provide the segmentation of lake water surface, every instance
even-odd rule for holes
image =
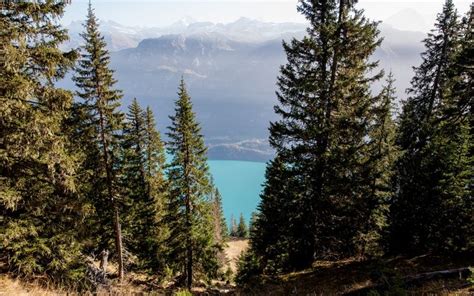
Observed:
[[[260,198],[259,196],[261,192],[265,177],[265,170],[266,164],[258,162],[239,161],[219,160],[210,160],[209,164],[211,172],[214,178],[214,181],[222,196],[225,216],[229,225],[231,214],[238,220],[240,213],[243,213],[247,221],[249,221],[251,213],[256,210]]]

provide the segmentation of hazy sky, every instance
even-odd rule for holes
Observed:
[[[238,1],[232,0],[144,0],[135,1],[129,0],[112,1],[108,0],[92,0],[97,16],[102,20],[112,20],[127,26],[160,27],[168,25],[186,17],[191,17],[196,20],[227,23],[234,21],[240,17],[246,17],[263,21],[280,22],[305,22],[304,18],[296,12],[297,0],[242,0]],[[402,0],[395,1],[391,0],[359,0],[359,7],[364,8],[370,18],[376,20],[385,20],[390,19],[392,24],[400,29],[419,30],[425,31],[431,28],[437,13],[441,10],[444,0],[420,0],[416,1]],[[84,19],[88,0],[72,0],[72,4],[67,9],[62,22],[67,25],[72,21]],[[456,7],[463,14],[468,10],[470,1],[462,0],[455,0]],[[404,13],[397,16],[400,12]]]

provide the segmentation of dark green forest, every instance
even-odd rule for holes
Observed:
[[[277,79],[275,112],[279,119],[269,123],[269,142],[276,155],[268,164],[259,206],[248,226],[242,216],[226,223],[222,207],[222,198],[214,183],[207,164],[207,148],[183,77],[177,88],[175,107],[165,134],[157,130],[153,112],[135,99],[125,112],[121,111],[122,90],[117,88],[106,42],[99,30],[99,22],[90,3],[82,34],[84,46],[65,52],[59,46],[68,39],[68,32],[58,23],[68,3],[49,0],[3,4],[0,9],[0,252],[1,272],[27,280],[43,276],[53,285],[82,293],[127,282],[132,274],[147,274],[159,291],[182,291],[204,286],[211,288],[216,282],[237,283],[233,287],[246,295],[245,289],[289,273],[317,269],[315,262],[354,259],[361,263],[401,256],[438,255],[449,261],[455,258],[472,258],[474,248],[473,173],[473,142],[474,4],[465,15],[457,11],[452,0],[445,1],[430,32],[423,41],[425,49],[405,97],[397,98],[391,69],[380,69],[372,54],[383,42],[378,22],[367,19],[355,0],[299,0],[297,9],[307,20],[307,33],[304,38],[282,43],[288,62],[281,66]],[[231,237],[249,238],[249,247],[239,258],[236,275],[226,269],[224,249]],[[71,74],[77,91],[58,88],[57,83]],[[473,262],[465,259],[466,269]]]

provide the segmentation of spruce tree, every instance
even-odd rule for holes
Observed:
[[[291,189],[273,193],[271,199],[278,201],[282,208],[282,216],[272,212],[260,211],[258,222],[275,219],[281,220],[278,231],[288,237],[275,238],[279,243],[274,248],[272,258],[287,263],[278,265],[290,269],[310,267],[315,259],[344,257],[356,254],[360,248],[358,237],[367,226],[367,217],[371,215],[372,209],[365,207],[371,188],[367,172],[367,164],[371,115],[374,98],[370,91],[371,83],[380,79],[382,74],[376,71],[377,62],[368,61],[381,42],[376,23],[367,20],[361,11],[356,9],[353,1],[300,1],[298,9],[310,23],[306,37],[283,44],[289,62],[281,68],[281,73],[278,79],[278,104],[274,109],[281,119],[270,124],[270,144],[275,148],[280,165],[273,168],[272,176],[285,175],[292,185]],[[270,259],[264,250],[272,247],[264,239],[255,237],[259,244],[257,256],[261,256],[262,265]],[[263,196],[260,208],[271,208]],[[285,171],[279,173],[274,171],[279,167]],[[263,228],[276,226],[263,224]]]
[[[212,211],[212,215],[214,228],[214,238],[216,245],[218,249],[217,257],[217,261],[220,267],[225,266],[228,260],[224,251],[224,247],[228,238],[228,231],[223,209],[222,204],[222,198],[219,191],[215,186],[212,179],[211,180],[212,187],[213,192],[211,196]],[[223,275],[223,272],[220,273]]]
[[[138,205],[142,200],[146,194],[145,167],[145,157],[144,153],[145,149],[145,124],[144,111],[135,98],[129,108],[124,125],[122,146],[123,150],[123,170],[122,175],[123,179],[123,187],[129,200],[130,206],[140,210],[143,206],[142,204]],[[130,210],[129,218],[131,223],[140,224],[139,218],[135,215],[140,215]],[[139,225],[131,226],[132,230],[130,236],[140,235],[139,230],[134,228],[139,227]]]
[[[227,223],[226,222],[222,205],[222,198],[220,193],[218,189],[214,186],[213,187],[213,192],[214,190],[212,197],[213,213],[215,228],[215,233],[216,241],[222,243],[227,239],[228,235]]]
[[[154,270],[162,270],[165,265],[165,255],[166,249],[165,244],[165,240],[168,234],[168,230],[165,222],[166,208],[166,204],[168,196],[168,182],[165,176],[166,159],[165,158],[165,146],[160,134],[156,128],[155,117],[149,105],[145,111],[145,128],[144,132],[145,138],[145,161],[146,205],[143,217],[144,227],[148,229],[146,235],[146,242],[147,248],[141,253],[149,258],[149,266]]]
[[[216,256],[217,252],[212,224],[212,205],[208,198],[211,192],[209,169],[207,163],[207,153],[200,127],[195,117],[192,107],[191,99],[188,93],[183,79],[181,79],[178,94],[179,98],[176,102],[175,115],[169,117],[172,122],[168,134],[169,139],[167,147],[168,152],[173,158],[168,168],[168,176],[170,185],[167,221],[170,230],[170,234],[168,246],[170,250],[169,261],[174,270],[184,276],[186,285],[189,290],[192,286],[193,280],[199,276],[215,276],[218,269]]]
[[[444,119],[449,117],[455,120],[467,117],[472,119],[473,100],[472,100],[474,92],[472,86],[472,66],[474,63],[473,51],[474,53],[473,37],[474,27],[474,3],[463,19],[461,25],[462,31],[460,39],[459,52],[455,58],[455,62],[451,67],[449,72],[451,89],[450,90],[452,93],[443,108]]]
[[[250,234],[250,246],[249,257],[253,261],[257,261],[259,265],[257,269],[262,270],[266,273],[277,273],[291,269],[290,263],[298,260],[300,254],[305,254],[305,250],[300,250],[293,247],[300,245],[299,237],[308,232],[306,226],[298,223],[292,223],[292,215],[298,211],[296,203],[291,202],[298,196],[292,195],[297,192],[295,179],[291,178],[290,171],[286,167],[281,158],[277,155],[267,166],[265,178],[264,189],[262,193],[256,220],[254,224],[254,229]]]
[[[154,115],[150,107],[148,105],[145,112],[145,128],[144,132],[145,138],[145,175],[147,179],[147,194],[155,199],[159,199],[158,193],[166,191],[166,183],[164,173],[165,161],[166,163],[165,154],[165,147],[164,143],[161,139],[161,136],[159,132],[156,128],[156,124]]]
[[[471,5],[470,10],[461,22],[461,32],[459,50],[448,72],[449,78],[447,93],[440,108],[439,130],[434,140],[438,151],[443,157],[445,168],[440,182],[441,192],[441,206],[443,210],[442,215],[435,221],[439,234],[438,249],[445,252],[460,252],[471,250],[474,246],[474,225],[472,192],[473,188],[473,136],[472,131],[473,117],[472,108],[474,100],[473,85],[474,49],[473,24],[474,5]]]
[[[387,219],[388,214],[389,202],[393,194],[393,177],[394,165],[398,155],[398,150],[395,144],[396,130],[396,125],[394,121],[394,107],[393,105],[396,100],[393,75],[390,72],[380,95],[374,99],[371,113],[372,117],[368,136],[370,140],[365,153],[367,155],[365,167],[369,190],[367,194],[366,202],[360,205],[372,210],[366,212],[366,216],[367,222],[364,228],[360,230],[359,237],[359,255],[365,256],[382,255],[386,246],[385,238],[389,222]]]
[[[454,178],[449,182],[445,182],[446,175],[453,173],[454,167],[450,160],[455,154],[460,153],[453,145],[450,149],[445,135],[441,133],[443,123],[441,121],[443,108],[451,95],[451,86],[450,70],[454,65],[459,49],[459,39],[460,26],[457,13],[452,0],[446,0],[442,12],[438,15],[435,27],[424,41],[426,50],[422,55],[422,64],[416,68],[411,87],[408,91],[409,97],[404,103],[397,140],[401,150],[401,156],[396,165],[396,193],[391,205],[391,247],[393,252],[413,253],[440,250],[449,239],[441,235],[442,226],[438,222],[447,223],[457,215],[453,209],[456,205],[457,194],[448,193],[451,182],[455,182]]]
[[[123,155],[122,186],[126,192],[127,200],[127,215],[123,219],[127,222],[124,226],[124,236],[129,243],[129,250],[141,259],[141,266],[149,266],[156,269],[161,265],[158,259],[161,254],[158,249],[163,237],[163,230],[160,221],[163,216],[163,208],[166,186],[163,171],[165,163],[164,154],[164,146],[160,139],[160,135],[156,128],[153,114],[150,108],[144,111],[135,98],[129,108],[123,134]]]
[[[110,58],[104,39],[100,34],[98,21],[90,4],[89,5],[87,19],[84,25],[86,31],[81,34],[84,43],[74,79],[78,89],[77,94],[83,101],[84,107],[89,114],[90,124],[94,131],[90,140],[99,147],[95,152],[100,153],[95,158],[97,162],[96,181],[94,191],[97,195],[92,197],[95,204],[99,230],[97,233],[101,234],[100,245],[107,247],[110,230],[113,230],[118,261],[118,276],[121,281],[124,275],[123,251],[120,218],[120,197],[121,191],[117,174],[117,170],[120,166],[119,164],[120,136],[122,128],[123,114],[118,110],[122,96],[121,91],[114,89],[116,81],[113,77],[113,71],[109,68]]]
[[[127,214],[123,220],[123,240],[128,243],[128,250],[135,254],[148,251],[143,245],[146,241],[147,220],[144,216],[149,211],[147,203],[148,198],[145,171],[145,115],[143,110],[135,98],[129,107],[124,125],[122,147],[123,156],[121,177],[122,179],[122,186],[125,197],[126,210]]]
[[[237,228],[237,237],[242,238],[247,238],[248,234],[248,230],[247,225],[244,218],[243,214],[241,213],[239,218],[239,222]]]
[[[3,3],[0,12],[0,203],[0,256],[7,259],[7,268],[18,275],[28,276],[45,274],[58,282],[76,283],[83,280],[85,272],[82,237],[84,230],[81,222],[87,215],[87,204],[77,193],[78,176],[77,172],[80,165],[80,158],[66,133],[66,119],[72,103],[72,94],[68,91],[56,87],[55,83],[63,78],[68,70],[72,67],[77,55],[74,51],[62,52],[58,47],[68,39],[66,30],[58,23],[64,12],[65,4],[50,1]]]
[[[251,213],[251,215],[249,223],[249,228],[248,226],[249,231],[249,235],[253,232],[255,231],[255,225],[258,218],[257,214],[258,213],[254,211],[254,212]]]

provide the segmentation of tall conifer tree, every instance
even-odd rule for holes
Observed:
[[[121,173],[122,191],[125,197],[126,211],[127,215],[123,215],[123,238],[127,245],[127,249],[134,254],[140,255],[141,251],[146,252],[146,250],[143,246],[146,240],[146,233],[147,227],[146,222],[142,220],[147,208],[146,202],[148,197],[145,170],[145,115],[143,110],[135,97],[129,107],[124,125],[122,147],[122,164]]]
[[[245,219],[242,213],[241,213],[239,218],[239,222],[237,228],[237,237],[243,238],[247,238],[248,234],[248,229],[247,225],[245,221]]]
[[[165,176],[166,161],[165,156],[165,146],[160,134],[156,128],[155,117],[149,105],[145,111],[145,158],[146,204],[147,205],[144,217],[145,227],[148,227],[147,238],[147,247],[145,252],[148,252],[147,256],[152,256],[150,259],[150,265],[154,270],[163,269],[165,265],[165,254],[166,250],[165,241],[169,231],[165,222],[166,210],[166,205],[168,198],[169,183]]]
[[[402,153],[397,165],[396,180],[396,191],[391,208],[391,225],[392,248],[394,252],[418,253],[433,250],[440,250],[449,239],[441,236],[441,227],[438,222],[448,223],[457,214],[452,211],[458,197],[447,192],[450,184],[444,181],[447,174],[451,174],[454,168],[449,159],[454,156],[455,150],[450,149],[445,135],[441,135],[441,125],[442,111],[451,95],[451,83],[450,70],[454,66],[456,57],[459,51],[460,40],[459,36],[460,26],[457,13],[452,0],[446,0],[442,11],[437,18],[435,27],[424,41],[426,50],[422,55],[422,64],[416,68],[411,88],[408,90],[409,98],[404,102],[397,141]],[[442,219],[446,214],[452,217],[447,219]]]
[[[216,241],[222,243],[226,240],[228,236],[228,232],[227,225],[224,214],[222,203],[222,197],[218,189],[214,187],[213,192],[212,199],[213,213],[215,228],[215,233]]]
[[[167,149],[169,154],[173,157],[168,169],[168,176],[170,184],[170,194],[168,207],[167,220],[170,230],[169,247],[171,251],[169,259],[176,271],[184,275],[187,288],[191,289],[194,278],[200,275],[215,275],[217,271],[217,248],[215,248],[213,225],[211,213],[212,206],[208,198],[212,190],[207,162],[207,150],[205,146],[200,127],[196,120],[192,107],[191,99],[187,92],[183,78],[179,86],[178,97],[175,109],[175,115],[169,117],[172,122],[168,134],[169,140]]]
[[[9,270],[21,275],[47,274],[57,281],[79,281],[84,275],[81,234],[83,230],[81,221],[86,215],[86,203],[77,194],[77,171],[80,164],[80,158],[66,134],[65,121],[72,103],[72,93],[54,86],[56,82],[64,77],[66,72],[72,67],[76,56],[75,51],[63,52],[59,49],[60,45],[68,39],[66,30],[60,26],[59,19],[64,12],[65,4],[52,1],[2,3],[0,14],[0,196],[0,256],[8,259],[7,266]]]
[[[448,70],[449,80],[446,95],[440,107],[439,130],[434,139],[438,150],[443,157],[445,167],[440,183],[442,188],[441,195],[443,212],[435,222],[438,233],[437,237],[439,241],[437,245],[438,250],[449,252],[459,252],[470,250],[474,247],[474,218],[472,214],[474,210],[472,197],[474,169],[473,162],[473,137],[472,130],[473,118],[472,107],[474,103],[473,89],[474,59],[472,55],[474,53],[473,22],[474,5],[471,5],[470,10],[460,23],[460,31],[459,50],[452,65]]]
[[[288,217],[279,231],[289,234],[289,238],[276,238],[283,243],[273,251],[277,260],[286,260],[286,264],[278,264],[288,269],[309,267],[316,258],[341,257],[355,254],[359,248],[358,236],[365,227],[372,210],[364,205],[368,204],[367,196],[372,190],[367,176],[367,152],[372,106],[374,99],[370,92],[371,83],[380,79],[381,73],[376,73],[377,62],[370,62],[369,59],[381,41],[378,35],[377,23],[371,22],[364,17],[363,12],[355,8],[355,1],[329,1],[300,1],[298,9],[310,23],[306,36],[301,40],[294,39],[289,43],[283,43],[288,62],[282,69],[278,82],[279,89],[278,96],[279,103],[274,110],[282,118],[270,125],[270,144],[275,148],[285,175],[295,183],[292,189],[274,193],[273,199],[278,200]],[[274,214],[261,211],[258,221],[264,221],[272,218],[263,216]],[[266,260],[265,248],[259,247],[263,265]],[[264,197],[260,208],[267,208],[266,202]],[[264,239],[255,238],[255,240],[266,244]]]
[[[368,189],[366,202],[360,205],[371,209],[366,217],[367,221],[366,225],[360,230],[358,238],[359,242],[359,255],[382,255],[387,243],[382,239],[386,237],[387,228],[389,223],[387,218],[388,214],[389,202],[393,194],[393,177],[394,165],[398,155],[398,150],[395,144],[396,130],[396,125],[394,121],[395,114],[393,105],[396,99],[395,95],[394,80],[392,73],[390,73],[380,95],[374,99],[371,113],[372,117],[368,137],[370,139],[365,152],[367,156],[365,162],[366,173],[365,175],[368,181]]]
[[[211,182],[213,189],[211,197],[212,217],[214,228],[214,238],[216,246],[218,250],[217,256],[217,260],[219,267],[223,267],[228,261],[226,254],[224,250],[225,245],[228,238],[228,233],[227,224],[225,219],[224,214],[222,203],[222,198],[220,193],[213,183],[214,183],[211,178]]]
[[[297,203],[291,202],[297,198],[296,181],[292,176],[280,157],[277,155],[267,166],[265,177],[264,189],[261,195],[261,201],[258,207],[257,217],[254,223],[254,229],[250,234],[250,257],[255,256],[259,262],[259,268],[266,273],[277,273],[290,269],[290,262],[296,261],[301,253],[293,248],[301,243],[297,240],[306,233],[305,225],[293,222],[295,218],[292,217],[296,211]]]
[[[96,212],[99,225],[104,231],[105,236],[100,243],[106,246],[107,234],[112,227],[114,233],[116,252],[119,267],[117,272],[121,281],[124,275],[122,237],[121,233],[119,196],[121,192],[117,177],[117,172],[119,161],[120,137],[123,121],[123,115],[118,109],[122,95],[120,90],[113,89],[116,81],[113,77],[113,71],[109,68],[110,56],[106,48],[106,44],[99,31],[99,23],[89,2],[87,19],[85,23],[85,32],[81,34],[84,44],[74,79],[78,88],[77,95],[82,99],[93,129],[90,140],[97,145],[99,154],[96,158],[97,162],[96,189],[97,195],[93,197],[96,207]]]
[[[163,226],[160,222],[163,216],[166,188],[166,183],[163,173],[165,163],[164,154],[164,147],[159,134],[155,127],[154,115],[149,107],[145,112],[135,98],[130,106],[124,130],[123,153],[123,169],[122,173],[123,187],[126,192],[128,206],[127,214],[124,218],[127,223],[125,231],[129,245],[129,249],[142,260],[142,265],[157,268],[163,265],[158,258],[163,256],[159,250],[163,239]]]

